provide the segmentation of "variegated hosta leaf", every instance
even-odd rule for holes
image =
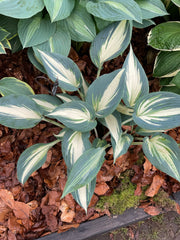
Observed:
[[[34,95],[34,92],[32,88],[26,83],[13,77],[5,77],[0,80],[0,93],[2,96],[13,95],[11,94],[18,95],[26,95],[26,96],[30,95]]]
[[[24,129],[33,127],[39,123],[41,121],[42,117],[37,104],[31,99],[27,96],[23,95],[19,96],[13,95],[9,95],[1,98],[0,99],[0,124],[5,125],[5,126],[17,129]]]
[[[125,75],[124,73],[125,79],[125,89],[124,93],[123,100],[128,107],[134,107],[134,106],[136,102],[140,97],[145,95],[149,93],[149,85],[148,80],[144,71],[144,70],[133,52],[132,47],[130,47],[130,51],[126,58],[125,63],[124,61],[123,67],[125,70]]]
[[[71,37],[69,32],[65,25],[64,21],[58,21],[56,24],[56,30],[55,32],[47,41],[37,45],[33,47],[34,52],[39,61],[42,63],[40,54],[37,50],[45,51],[48,52],[61,54],[65,56],[68,56],[71,46]]]
[[[113,23],[113,21],[107,21],[97,17],[94,17],[95,23],[96,21],[96,26],[99,32],[101,31],[109,25]]]
[[[39,12],[44,8],[44,5],[43,0],[39,0],[23,1],[24,2],[17,0],[1,0],[0,3],[0,14],[11,17],[20,19],[23,18],[29,18]]]
[[[38,50],[41,56],[43,63],[44,68],[45,68],[50,79],[55,82],[58,79],[58,83],[61,88],[67,91],[76,91],[81,86],[83,77],[77,65],[69,58],[59,54],[45,52]]]
[[[180,0],[172,0],[172,1],[176,6],[180,7]]]
[[[47,115],[48,117],[57,119],[58,120],[63,123],[67,127],[76,131],[87,132],[91,130],[95,127],[97,123],[95,119],[95,114],[93,108],[88,103],[80,101],[74,101],[66,103],[65,103],[55,109],[54,111]]]
[[[39,108],[39,111],[40,109],[42,115],[45,115],[52,112],[54,109],[62,104],[60,100],[60,99],[55,96],[53,96],[46,94],[36,94],[38,95],[34,95],[31,97],[33,101],[35,101]]]
[[[6,54],[5,48],[4,47],[1,41],[0,44],[0,54]]]
[[[5,29],[9,32],[9,34],[7,38],[8,40],[14,38],[17,33],[17,27],[19,19],[17,19],[10,17],[5,16],[0,14],[0,26]]]
[[[121,103],[117,106],[116,110],[121,113],[125,115],[132,116],[134,111],[134,109],[130,108],[129,108],[125,105]]]
[[[87,150],[91,148],[91,144],[89,140],[90,135],[89,132],[85,133],[69,130],[67,130],[63,138],[62,145],[62,151],[65,162],[69,171],[71,170],[74,164],[83,153]],[[95,181],[91,182],[85,186],[73,192],[73,196],[80,206],[82,206],[86,211],[90,201],[95,187],[94,182],[97,182]]]
[[[144,128],[136,127],[136,129],[135,130],[138,135],[147,136],[151,136],[158,132],[161,133],[167,131],[165,130],[153,130],[155,131],[151,130],[145,129]]]
[[[98,148],[91,148],[84,152],[78,159],[73,166],[69,174],[62,197],[62,198],[69,193],[73,192],[78,189],[86,185],[92,181],[96,176],[100,169],[104,161],[105,152],[105,148],[100,147]]]
[[[180,56],[180,51],[176,51],[168,52],[162,51],[157,55],[154,66],[154,70],[153,75],[156,77],[172,77],[176,75],[180,70],[180,60],[179,62]]]
[[[136,124],[143,128],[151,130],[157,130],[168,129],[180,126],[180,95],[174,93],[166,92],[154,92],[156,93],[151,93],[145,96],[140,98],[136,103],[133,118]]]
[[[86,5],[87,10],[93,15],[97,17],[101,18],[105,20],[112,21],[118,21],[126,19],[127,20],[136,20],[137,22],[141,22],[142,20],[141,11],[139,6],[135,1],[131,0],[125,0],[127,1],[121,0],[110,0],[112,1],[106,0],[97,0],[95,1],[88,1],[88,3]]]
[[[68,102],[80,100],[77,96],[75,96],[69,95],[65,93],[59,93],[61,94],[57,94],[55,95],[65,103]]]
[[[63,128],[58,134],[54,134],[54,135],[57,139],[62,140],[66,132],[66,131],[70,130],[67,128]]]
[[[44,3],[49,14],[51,18],[51,22],[53,22],[61,20],[67,18],[70,14],[73,8],[74,8],[75,0],[57,0],[59,1],[53,0],[44,0]]]
[[[104,118],[105,124],[108,129],[109,129],[111,136],[112,148],[113,146],[114,164],[116,160],[119,156],[120,156],[126,153],[129,147],[133,140],[133,138],[131,135],[125,134],[122,133],[121,124],[122,124],[121,119],[121,114],[118,112],[116,111]]]
[[[32,48],[28,48],[27,55],[28,53],[28,57],[31,63],[40,71],[46,74],[46,71],[43,66],[41,62],[40,64],[40,60],[36,58],[38,57],[35,56],[35,54]]]
[[[21,154],[17,164],[17,172],[18,180],[23,184],[25,183],[32,173],[41,167],[45,162],[47,157],[47,153],[50,148],[54,145],[60,141],[58,140],[57,140],[50,143],[42,143],[36,144],[28,148]]]
[[[139,6],[141,8],[142,16],[143,19],[149,19],[160,16],[168,15],[168,12],[167,12],[165,7],[161,0],[148,0],[144,1],[140,0],[135,0],[135,1]]]
[[[4,48],[10,49],[11,51],[11,45],[9,40],[5,39],[1,42],[3,44]]]
[[[63,157],[66,163],[68,169],[72,169],[72,168],[74,164],[77,160],[84,152],[90,148],[91,148],[91,144],[89,140],[90,134],[89,132],[82,133],[82,132],[75,131],[71,130],[69,130],[65,132],[62,143],[62,151]]]
[[[172,51],[180,51],[180,21],[171,21],[163,23],[162,23],[156,26],[149,32],[148,39],[148,44],[154,48],[159,49],[157,50]]]
[[[95,188],[96,184],[96,176],[91,182],[84,186],[80,188],[73,192],[72,193],[73,197],[80,206],[87,212],[87,208],[89,204],[94,193]]]
[[[44,17],[42,17],[42,13],[38,13],[38,14],[34,16],[31,18],[25,19],[21,19],[18,24],[18,34],[20,39],[23,46],[23,48],[28,47],[34,46],[38,44],[42,43],[46,41],[54,34],[56,29],[56,25],[55,23],[51,23],[49,18],[48,14]]]
[[[113,23],[104,29],[96,36],[91,45],[90,49],[90,53],[91,59],[93,62],[97,67],[97,68],[101,68],[104,62],[112,59],[123,53],[125,49],[126,49],[130,42],[132,33],[132,23],[129,21],[124,20],[122,21]]]
[[[86,99],[89,104],[92,105],[98,118],[102,118],[110,114],[114,111],[121,100],[123,96],[124,90],[124,81],[123,76],[124,70],[122,69],[120,70],[116,70],[111,73],[102,75],[93,82],[89,88],[86,97]]]
[[[65,20],[68,28],[70,32],[72,40],[80,42],[86,41],[87,42],[92,42],[96,35],[96,30],[94,22],[91,15],[87,12],[86,8],[82,7],[81,5],[77,3],[70,16]]]
[[[9,34],[9,32],[1,27],[0,28],[0,41],[4,40]]]
[[[155,167],[169,175],[174,178],[180,181],[180,150],[178,144],[169,136],[165,134],[160,134],[162,135],[156,135],[149,139],[148,137],[145,138],[143,144],[143,150],[145,154],[148,159]]]
[[[121,134],[118,139],[114,139],[113,136],[111,140],[112,143],[114,159],[114,164],[116,160],[116,159],[127,152],[128,150],[128,149],[133,141],[133,137],[129,134]]]

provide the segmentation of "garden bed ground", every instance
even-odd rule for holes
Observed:
[[[111,151],[107,153],[105,162],[98,175],[96,188],[86,216],[84,210],[75,202],[70,193],[62,200],[60,200],[67,178],[66,175],[66,167],[61,154],[60,144],[58,144],[51,150],[48,153],[47,161],[40,170],[34,173],[25,184],[24,186],[19,183],[16,176],[16,165],[18,158],[23,150],[36,143],[47,143],[54,139],[53,134],[59,133],[59,128],[47,123],[42,122],[32,129],[19,130],[11,129],[0,125],[0,232],[0,239],[6,240],[7,239],[34,239],[55,231],[62,232],[74,227],[78,227],[80,223],[97,218],[101,216],[110,213],[108,209],[101,209],[94,206],[102,195],[110,196],[116,187],[121,192],[121,173],[128,169],[131,171],[131,180],[135,187],[135,195],[139,196],[142,192],[143,187],[149,186],[145,192],[147,199],[140,201],[140,205],[150,214],[155,215],[159,213],[163,207],[155,203],[153,197],[161,187],[169,195],[180,190],[180,183],[154,168],[147,160],[143,158],[140,146],[131,146],[129,152],[118,159],[115,165],[113,165],[113,157]],[[35,69],[28,59],[26,54],[26,50],[14,54],[0,55],[0,79],[4,77],[15,77],[28,83],[34,89],[35,93],[49,93],[52,88],[52,83],[48,80],[37,78],[45,75]],[[158,80],[152,77],[152,71],[155,52],[146,46],[146,39],[148,30],[135,30],[133,31],[132,45],[135,53],[145,70],[149,79],[150,91],[159,91],[159,84]],[[78,65],[87,81],[91,82],[95,79],[96,73],[96,69],[91,62],[88,53],[89,44],[84,44],[79,53],[72,49],[70,56]],[[105,64],[102,74],[110,72],[121,67],[128,52],[128,49],[123,55]],[[176,128],[168,133],[180,144],[180,129]]]

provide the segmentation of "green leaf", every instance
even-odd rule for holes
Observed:
[[[68,56],[71,46],[71,38],[70,34],[68,30],[64,25],[64,21],[58,21],[56,24],[56,30],[55,32],[47,41],[37,45],[33,47],[33,49],[37,58],[38,58],[41,63],[41,57],[38,51],[37,50],[45,51],[48,52],[61,54],[65,56]]]
[[[155,131],[151,130],[145,129],[138,126],[139,127],[136,127],[135,131],[138,135],[145,136],[151,136],[157,133],[158,132],[163,133],[161,132],[165,132],[165,130],[153,130]]]
[[[153,21],[149,19],[143,19],[142,23],[139,23],[135,21],[133,21],[133,27],[137,28],[141,28],[139,29],[144,28],[154,25],[155,25],[157,24]]]
[[[174,93],[166,92],[154,92],[156,93],[151,93],[145,96],[140,98],[136,103],[133,116],[133,120],[137,123],[136,124],[143,128],[151,130],[155,130],[168,129],[180,126],[180,105],[179,107],[180,99],[180,95]]]
[[[96,17],[94,17],[95,23],[96,21],[96,26],[99,31],[101,31],[108,26],[114,22],[112,21],[106,21],[100,18]]]
[[[2,15],[0,15],[0,26],[5,29],[9,32],[8,39],[8,40],[14,37],[16,37],[14,36],[18,33],[17,32],[18,19],[12,18],[13,17],[9,17]]]
[[[163,3],[162,4],[161,0],[135,0],[135,1],[139,6],[141,10],[142,14],[142,19],[149,19],[160,16],[168,15],[168,12],[167,12],[165,7]]]
[[[172,1],[176,6],[180,7],[180,0],[172,0]]]
[[[123,75],[124,71],[125,70],[121,69],[120,70],[116,70],[108,74],[105,74],[96,79],[90,86],[88,89],[87,95],[86,96],[86,100],[89,104],[93,106],[95,113],[98,118],[102,118],[112,113],[116,108],[121,100],[123,96],[124,90],[124,84]]]
[[[135,1],[131,0],[125,0],[127,1],[121,0],[111,0],[113,1],[105,0],[97,0],[95,1],[88,1],[88,3],[86,5],[88,12],[97,17],[101,18],[105,20],[111,21],[130,20],[135,20],[138,22],[142,22],[141,11],[138,5]]]
[[[57,94],[55,95],[65,103],[68,102],[80,100],[77,96],[75,96],[69,95],[65,93],[59,93],[61,94]]]
[[[86,151],[81,155],[73,166],[72,170],[69,174],[62,197],[62,198],[69,193],[73,192],[78,189],[86,185],[92,181],[96,176],[100,169],[104,161],[105,152],[105,148],[99,148],[101,147],[97,148],[93,148],[89,149]]]
[[[172,51],[179,51],[180,49],[180,22],[176,21],[173,22],[171,21],[168,22],[162,23],[156,26],[149,32],[148,39],[148,44],[154,48],[159,49],[157,50]]]
[[[29,95],[33,95],[34,93],[33,89],[26,83],[13,77],[5,77],[0,80],[0,93],[2,96],[13,95],[11,94],[18,95],[24,95],[28,96]]]
[[[11,51],[11,46],[10,42],[6,39],[4,39],[1,43],[3,44],[4,48],[10,49]]]
[[[154,69],[153,76],[158,77],[172,77],[176,75],[180,70],[180,51],[170,52],[162,52],[164,51],[160,52],[156,58],[154,66]]]
[[[91,130],[95,127],[97,123],[95,120],[94,112],[91,106],[87,103],[80,101],[74,101],[66,103],[65,103],[58,107],[52,112],[50,114],[46,115],[51,118],[55,118],[61,122],[67,127],[76,131],[86,132]]]
[[[1,27],[0,28],[0,41],[4,40],[9,34],[9,32]]]
[[[114,23],[110,25],[104,29],[96,36],[91,45],[90,50],[90,54],[92,62],[100,69],[105,61],[111,60],[112,59],[122,54],[129,44],[131,39],[132,31],[132,23],[128,21],[124,20],[124,21]]]
[[[174,77],[170,83],[171,84],[175,84],[179,89],[180,87],[180,70]]]
[[[27,96],[23,95],[19,96],[13,95],[9,95],[4,97],[0,98],[0,124],[4,125],[11,128],[20,129],[32,128],[40,122],[42,118],[37,105],[34,101]]]
[[[39,0],[23,1],[24,2],[17,0],[0,0],[0,14],[1,14],[15,18],[21,19],[22,18],[29,18],[39,12],[44,8],[44,5],[43,0]]]
[[[11,48],[11,52],[14,53],[19,51],[22,50],[23,47],[22,46],[18,35],[17,35],[10,40]]]
[[[55,82],[57,79],[58,81],[59,87],[67,91],[76,91],[81,86],[83,77],[77,65],[69,58],[59,54],[45,52],[38,50],[41,56],[43,63],[44,68],[45,68],[50,79]]]
[[[161,91],[174,92],[172,93],[180,94],[180,88],[179,88],[175,86],[163,86],[161,89]]]
[[[77,3],[73,11],[70,16],[66,19],[66,23],[71,35],[72,40],[80,42],[86,41],[87,42],[92,42],[96,35],[96,31],[94,22],[91,15],[89,14],[85,8],[78,4]]]
[[[54,145],[60,141],[58,140],[57,140],[50,143],[42,143],[36,144],[28,148],[21,154],[17,164],[17,176],[19,181],[23,184],[24,184],[33,172],[37,170],[45,163],[49,149]]]
[[[56,96],[52,96],[47,94],[36,94],[38,95],[34,95],[31,97],[33,101],[35,101],[38,106],[40,111],[42,115],[45,115],[52,112],[54,109],[60,105],[61,105],[61,101]]]
[[[143,144],[143,150],[146,156],[151,163],[158,169],[164,172],[174,178],[180,181],[180,150],[177,143],[169,136],[165,134],[160,134],[162,135],[156,135],[149,139],[148,137],[145,138]]]
[[[23,46],[23,48],[28,47],[34,46],[38,44],[42,43],[46,41],[55,33],[56,29],[56,25],[55,23],[51,23],[48,15],[46,14],[44,18],[42,15],[42,13],[40,13],[28,19],[21,19],[18,24],[18,34],[20,39]]]
[[[71,13],[72,9],[73,9],[75,4],[75,0],[44,0],[44,3],[49,14],[51,18],[51,22],[59,21],[60,20],[67,18]]]
[[[0,41],[0,54],[6,54],[5,48],[4,47],[2,43]]]
[[[125,89],[123,99],[124,103],[129,107],[133,107],[138,99],[142,96],[143,96],[149,93],[149,83],[144,70],[133,52],[132,48],[130,45],[130,50],[123,65],[123,67],[125,70],[125,75],[124,73],[125,79]]]

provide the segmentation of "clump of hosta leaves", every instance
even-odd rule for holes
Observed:
[[[91,45],[90,50],[91,61],[98,67],[97,77],[89,87],[76,64],[69,58],[59,54],[45,52],[37,50],[41,58],[43,66],[52,82],[58,83],[58,87],[62,89],[62,93],[53,95],[36,95],[29,85],[23,82],[14,78],[3,78],[0,82],[0,92],[2,96],[0,99],[0,123],[8,127],[21,129],[26,128],[30,128],[36,125],[41,121],[47,121],[59,126],[60,130],[59,134],[55,135],[56,140],[50,143],[38,143],[26,149],[21,155],[18,161],[17,168],[17,173],[19,181],[24,184],[33,172],[40,168],[46,160],[48,150],[56,144],[61,141],[62,153],[67,166],[68,179],[62,197],[71,192],[76,201],[86,210],[93,194],[96,182],[96,176],[104,161],[107,149],[112,145],[114,158],[114,164],[118,157],[127,152],[131,144],[141,144],[145,155],[154,166],[164,172],[180,181],[180,150],[178,145],[171,137],[164,133],[168,129],[180,126],[180,96],[174,93],[164,92],[159,92],[149,93],[149,86],[147,77],[141,65],[135,55],[131,46],[128,54],[122,68],[100,76],[101,70],[105,61],[112,59],[123,53],[130,43],[132,28],[132,21],[122,21],[113,23],[105,28],[96,36]],[[96,126],[102,124],[106,132],[105,136],[101,136],[98,131]],[[131,125],[132,131],[128,132],[122,130],[122,126],[127,124]],[[92,144],[89,139],[93,133],[96,137]],[[111,135],[111,143],[106,142],[106,136]],[[69,95],[66,92],[76,92],[75,96]]]

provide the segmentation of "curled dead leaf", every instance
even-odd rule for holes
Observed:
[[[149,206],[145,208],[144,207],[144,211],[150,215],[153,216],[159,215],[161,211],[160,210],[160,209],[154,206]]]
[[[94,191],[97,195],[101,196],[99,195],[103,195],[110,189],[109,186],[104,182],[100,182],[102,183],[97,183],[96,188],[95,186],[95,191]]]
[[[153,178],[153,181],[149,188],[146,190],[145,195],[149,197],[152,197],[157,194],[160,188],[164,182],[164,178],[163,177],[159,175],[155,175]]]

